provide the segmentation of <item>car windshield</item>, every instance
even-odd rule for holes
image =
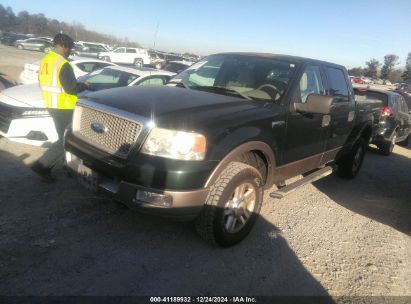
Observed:
[[[109,68],[104,68],[78,78],[78,82],[84,82],[86,81],[92,84],[91,85],[90,90],[95,91],[106,89],[121,87],[127,86],[139,77],[139,75],[129,73]]]
[[[236,95],[245,99],[264,100],[278,100],[282,97],[297,66],[295,62],[281,60],[271,57],[236,55],[223,54],[221,55],[211,55],[193,65],[173,78],[171,82],[181,83],[185,88],[212,92],[217,94],[232,95]]]

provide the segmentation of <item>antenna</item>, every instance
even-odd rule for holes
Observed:
[[[159,22],[158,20],[156,27],[155,35],[154,40],[153,49],[156,50],[156,44],[157,36],[159,28]]]

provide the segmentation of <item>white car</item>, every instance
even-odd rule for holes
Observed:
[[[119,63],[126,64],[133,64],[139,67],[145,65],[150,65],[151,61],[148,51],[146,49],[140,48],[119,47],[114,50],[110,52],[101,52],[98,56],[98,58],[109,62]]]
[[[41,91],[37,83],[12,87],[4,90],[0,94],[0,135],[8,138],[13,141],[39,146],[46,147],[59,139],[52,119],[44,107]],[[135,68],[116,66],[111,66],[80,77],[78,81],[87,81],[91,84],[90,91],[86,91],[79,93],[79,97],[88,95],[95,91],[126,86],[141,85],[164,85],[175,73],[159,70],[147,68]]]
[[[76,78],[87,74],[96,70],[98,70],[108,66],[112,66],[116,65],[116,64],[96,59],[85,58],[79,57],[69,57],[68,61],[69,60]],[[25,66],[19,78],[19,84],[29,84],[38,83],[38,74],[40,66],[40,60],[35,62],[23,65]]]

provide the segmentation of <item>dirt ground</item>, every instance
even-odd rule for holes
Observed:
[[[43,184],[27,166],[43,154],[43,149],[10,142],[0,137],[0,295],[253,295],[314,295],[349,296],[411,296],[411,147],[396,146],[392,155],[388,157],[381,155],[374,147],[368,151],[362,170],[356,180],[346,181],[333,175],[299,189],[282,200],[271,199],[267,190],[260,218],[250,235],[239,245],[226,249],[211,247],[198,237],[191,223],[180,223],[140,214],[104,197],[91,194],[73,179],[66,177],[61,169],[54,171],[57,181],[53,184]],[[5,59],[2,54],[0,61],[0,69]]]

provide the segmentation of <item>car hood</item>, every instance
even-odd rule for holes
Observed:
[[[13,106],[24,107],[40,107],[38,108],[44,107],[41,90],[38,84],[36,82],[35,84],[31,84],[15,86],[8,89],[4,90],[0,93],[0,101],[8,104]]]
[[[190,127],[203,125],[228,116],[232,116],[236,113],[245,111],[257,108],[261,102],[246,100],[242,98],[211,93],[181,88],[164,86],[152,87],[140,87],[128,87],[106,90],[89,94],[86,100],[92,101],[124,111],[139,115],[152,120],[159,126],[165,127],[184,126]]]
[[[0,92],[0,102],[8,104],[12,106],[34,108],[45,108],[41,90],[38,84],[36,82],[35,84],[31,84],[15,86],[4,90]],[[87,96],[91,91],[85,91],[80,93],[79,92],[79,97],[83,96]]]

